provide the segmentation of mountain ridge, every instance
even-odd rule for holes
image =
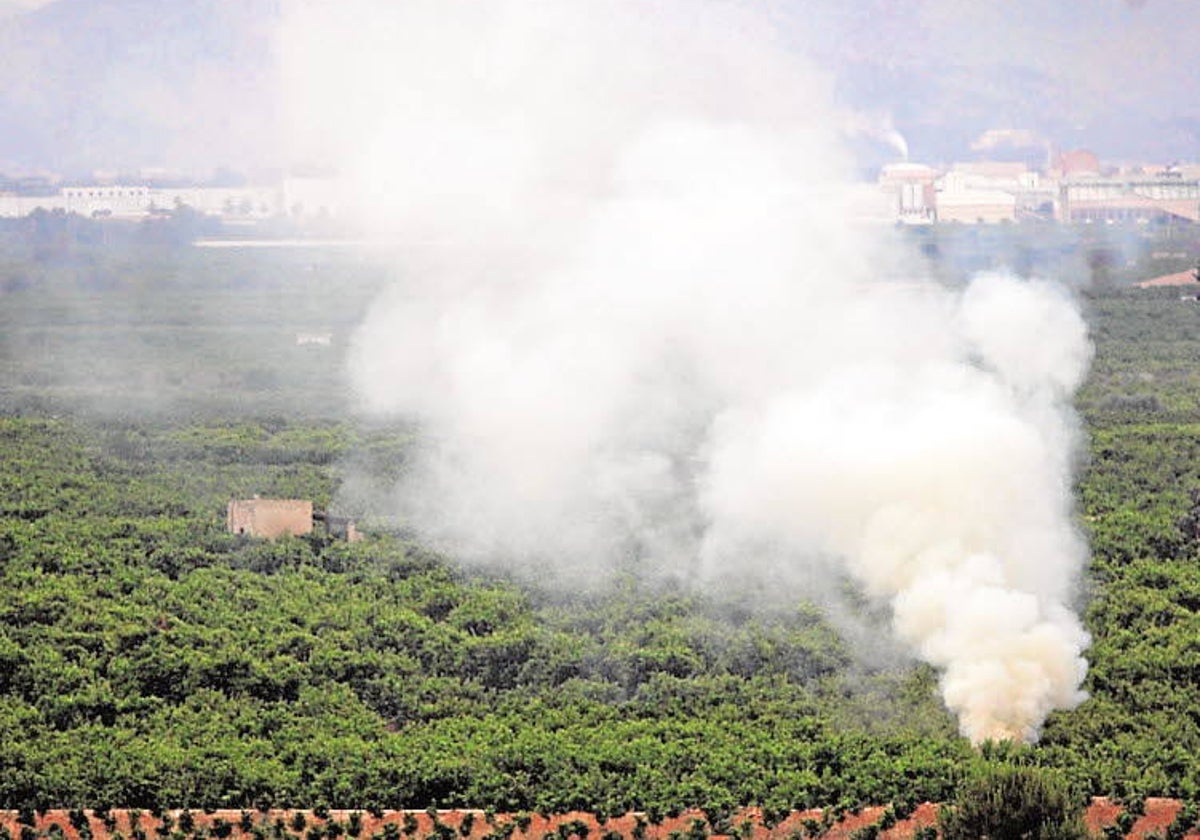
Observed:
[[[222,165],[245,167],[271,158],[274,132],[274,27],[280,11],[276,0],[179,0],[166,5],[140,0],[59,0],[0,22],[0,50],[12,71],[0,76],[0,167],[48,167],[69,172],[105,168],[125,169],[159,165],[210,170]]]

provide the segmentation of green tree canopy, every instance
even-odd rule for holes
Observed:
[[[1073,796],[1067,784],[1058,773],[1043,768],[1017,765],[986,765],[966,778],[960,785],[951,804],[942,811],[941,820],[944,840],[1087,840],[1088,834],[1083,821],[1083,804]]]

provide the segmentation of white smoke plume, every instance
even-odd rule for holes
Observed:
[[[891,116],[885,113],[848,112],[843,118],[843,127],[846,134],[852,136],[861,135],[872,139],[893,149],[902,161],[909,161],[909,146],[906,139],[895,126]]]
[[[472,559],[528,563],[576,581],[629,561],[707,580],[761,575],[791,582],[838,568],[891,610],[896,636],[942,673],[942,695],[968,737],[1035,739],[1047,712],[1079,703],[1088,640],[1069,604],[1087,551],[1072,525],[1070,478],[1075,435],[1068,402],[1090,359],[1090,345],[1073,303],[1052,285],[989,274],[962,291],[876,276],[884,248],[853,221],[828,81],[739,4],[630,0],[349,2],[301,4],[289,14],[287,48],[299,155],[336,161],[362,195],[372,222],[395,238],[402,281],[376,304],[358,334],[351,371],[367,411],[421,418],[425,444],[395,499],[399,510],[428,538]]]

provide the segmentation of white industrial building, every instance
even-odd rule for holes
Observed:
[[[1004,164],[988,167],[966,164],[957,164],[936,181],[936,211],[938,222],[987,223],[1015,222],[1017,216],[1017,192],[1021,187],[1023,176],[1028,174],[1022,164]]]
[[[0,192],[0,217],[13,218],[26,216],[39,209],[72,213],[91,218],[140,219],[186,206],[204,214],[223,217],[254,219],[278,215],[285,210],[280,189],[275,187],[241,187],[237,188],[209,187],[159,188],[127,184],[112,185],[64,186],[53,195],[23,195]]]
[[[906,224],[931,224],[936,218],[934,185],[938,174],[934,168],[921,164],[904,162],[886,165],[881,171],[878,182],[880,188],[890,200],[894,213],[894,220]]]

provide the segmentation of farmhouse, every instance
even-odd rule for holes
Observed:
[[[227,509],[227,530],[231,533],[267,539],[274,539],[284,536],[300,536],[312,533],[316,524],[320,524],[329,536],[350,542],[355,542],[361,539],[354,520],[345,516],[332,515],[324,511],[315,510],[311,500],[286,499],[264,499],[256,496],[250,499],[229,501]]]
[[[264,499],[256,497],[251,499],[229,501],[227,512],[227,529],[232,533],[269,539],[273,539],[287,535],[298,536],[311,533],[313,529],[313,503],[309,500],[285,499]]]

